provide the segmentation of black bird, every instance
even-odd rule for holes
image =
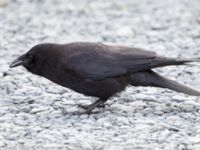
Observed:
[[[112,96],[119,92],[123,91],[127,85],[140,86],[150,86],[166,88],[191,95],[200,96],[200,92],[180,84],[175,81],[165,78],[150,69],[172,65],[180,65],[194,61],[196,60],[182,60],[171,58],[157,56],[155,52],[148,51],[141,49],[122,46],[112,46],[99,43],[79,42],[73,42],[75,43],[63,44],[58,44],[46,43],[37,45],[32,48],[25,54],[21,56],[12,63],[9,67],[15,67],[21,65],[25,67],[29,71],[34,74],[44,77],[60,85],[71,89],[77,92],[90,96],[98,97],[99,99],[95,103],[81,107],[85,109],[85,113],[90,113],[94,108],[102,105]]]

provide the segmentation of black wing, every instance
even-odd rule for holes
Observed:
[[[130,73],[152,69],[150,68],[174,64],[171,62],[178,62],[175,60],[162,57],[158,57],[155,52],[147,51],[141,49],[133,48],[118,46],[108,46],[103,44],[95,43],[74,43],[68,46],[68,50],[67,48],[66,53],[67,58],[65,58],[64,62],[68,69],[72,70],[78,74],[86,78],[93,80],[100,80],[108,77],[112,77],[121,76]]]

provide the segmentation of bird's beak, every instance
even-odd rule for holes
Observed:
[[[10,68],[16,67],[22,65],[23,65],[27,62],[25,58],[26,58],[25,54],[16,59],[10,64]]]

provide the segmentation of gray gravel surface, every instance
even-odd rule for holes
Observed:
[[[106,108],[98,110],[96,114],[79,116],[72,113],[76,111],[81,111],[76,104],[88,104],[94,101],[95,98],[85,96],[59,86],[43,78],[30,74],[24,68],[9,69],[8,65],[16,57],[25,52],[35,44],[43,42],[48,42],[65,43],[75,41],[91,41],[125,45],[149,49],[157,52],[162,55],[183,58],[200,57],[200,0],[194,0],[117,0],[45,0],[10,0],[0,7],[0,149],[38,149],[100,150],[131,150],[135,149],[144,150],[200,150],[200,98],[190,96],[164,89],[153,88],[133,87],[129,87],[122,93],[110,99],[107,103]],[[163,75],[181,82],[196,89],[200,89],[200,66],[180,66],[178,67],[167,67],[155,70]]]

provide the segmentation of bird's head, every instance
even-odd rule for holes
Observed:
[[[42,67],[46,60],[48,53],[47,51],[49,51],[50,45],[51,44],[41,44],[37,45],[33,47],[26,53],[22,55],[13,61],[10,65],[11,68],[19,66],[23,66],[29,71],[33,73],[38,74],[41,70],[40,68]]]

